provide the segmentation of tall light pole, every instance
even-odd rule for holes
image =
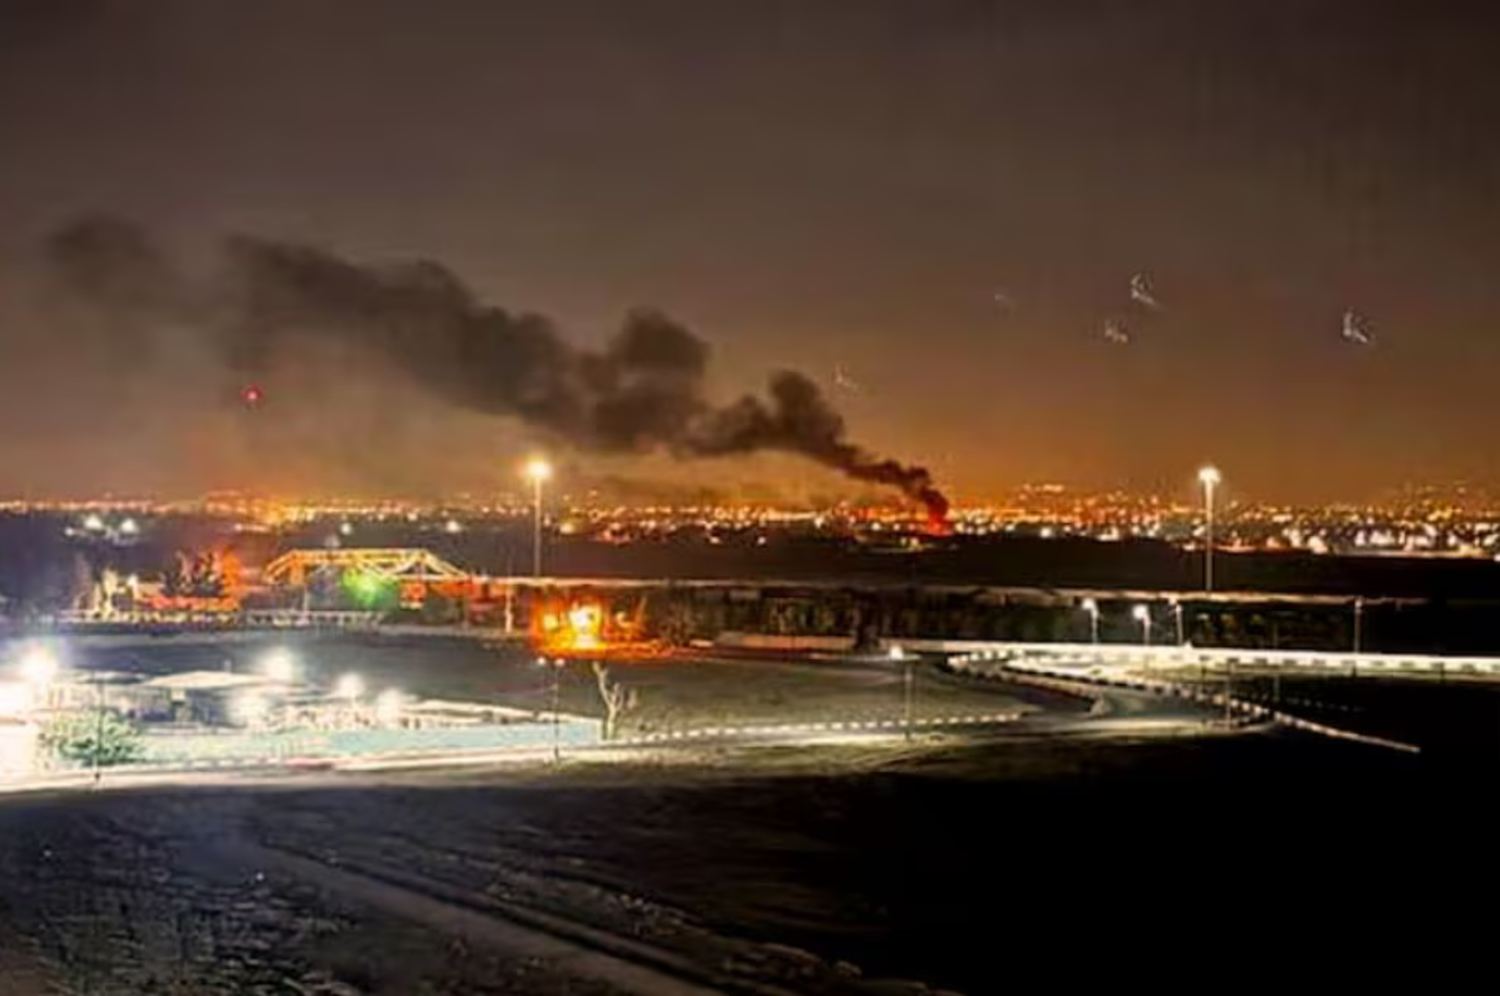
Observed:
[[[1198,479],[1204,491],[1205,523],[1205,536],[1204,585],[1205,591],[1211,593],[1213,589],[1214,512],[1214,496],[1216,487],[1221,481],[1220,472],[1214,467],[1210,465],[1201,468],[1198,473]]]
[[[36,710],[38,701],[42,709],[50,708],[52,697],[52,687],[60,669],[57,657],[50,649],[44,646],[35,646],[25,651],[20,661],[20,673],[27,686],[29,707]]]
[[[524,475],[533,485],[534,524],[533,535],[533,577],[540,578],[542,561],[542,534],[543,484],[552,477],[553,471],[552,465],[543,458],[537,457],[528,461],[523,470]]]
[[[552,752],[554,764],[559,763],[561,758],[560,731],[560,699],[562,672],[567,660],[561,656],[550,660],[544,656],[538,659],[539,664],[549,667],[551,671],[551,706]]]
[[[1099,607],[1097,601],[1091,597],[1083,599],[1081,605],[1082,609],[1089,615],[1090,625],[1091,643],[1097,645],[1099,641]]]
[[[1353,651],[1356,655],[1362,652],[1362,620],[1364,605],[1364,599],[1356,596],[1353,605],[1354,626],[1353,631]]]
[[[1151,640],[1151,615],[1149,607],[1144,604],[1137,604],[1132,611],[1133,618],[1141,624],[1143,645],[1150,646]]]
[[[890,661],[904,663],[903,686],[903,723],[904,739],[908,741],[912,740],[912,729],[914,705],[914,657],[906,653],[903,647],[898,644],[891,644],[888,654]]]

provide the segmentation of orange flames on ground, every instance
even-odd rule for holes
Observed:
[[[546,653],[565,655],[572,654],[600,655],[624,651],[637,652],[650,645],[641,640],[639,620],[633,620],[625,613],[610,615],[603,604],[592,600],[543,605],[533,616],[532,634],[537,646]]]

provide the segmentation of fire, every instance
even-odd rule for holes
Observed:
[[[543,646],[554,652],[584,652],[597,650],[605,647],[604,632],[605,613],[602,606],[593,602],[578,602],[561,609],[549,608],[538,614],[540,632],[536,634]]]
[[[648,642],[642,640],[641,619],[625,612],[610,613],[603,603],[591,599],[542,605],[533,617],[533,635],[539,648],[545,653],[560,654],[599,654],[616,652],[637,653],[648,646]]]
[[[568,628],[570,632],[572,648],[578,650],[596,649],[602,644],[603,610],[596,604],[584,604],[573,607],[567,614]]]

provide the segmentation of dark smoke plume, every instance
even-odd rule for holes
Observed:
[[[661,450],[685,458],[777,451],[801,455],[857,480],[896,487],[940,520],[948,507],[927,470],[876,457],[848,440],[845,422],[809,377],[786,370],[771,376],[767,398],[749,394],[722,408],[705,399],[702,389],[711,351],[700,337],[657,310],[636,309],[601,351],[575,347],[543,316],[483,304],[448,268],[426,261],[380,266],[357,264],[318,248],[245,237],[227,240],[222,271],[212,281],[185,281],[140,229],[115,219],[90,219],[59,233],[48,244],[57,278],[71,294],[117,314],[150,311],[201,329],[217,351],[226,370],[247,383],[339,350],[356,350],[395,368],[447,403],[475,411],[518,418],[580,448],[609,454]]]

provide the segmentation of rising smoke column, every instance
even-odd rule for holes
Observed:
[[[769,382],[770,402],[749,394],[728,406],[708,413],[691,427],[682,450],[693,455],[706,456],[747,453],[768,450],[788,452],[808,457],[853,479],[894,487],[910,498],[921,503],[934,523],[945,522],[949,506],[946,497],[935,487],[929,470],[877,456],[848,441],[845,421],[812,380],[794,370],[774,373]]]
[[[327,363],[328,347],[358,350],[414,381],[447,404],[488,414],[518,418],[580,449],[604,453],[664,451],[684,459],[775,451],[800,455],[857,480],[895,487],[940,522],[949,507],[926,469],[881,458],[848,440],[846,423],[812,380],[794,371],[780,371],[770,378],[767,396],[746,395],[726,406],[715,406],[703,396],[710,351],[705,340],[656,309],[636,309],[601,350],[582,349],[568,342],[544,315],[510,311],[481,302],[450,270],[429,260],[377,266],[352,262],[320,248],[242,236],[226,240],[222,269],[211,279],[192,284],[177,280],[150,239],[132,225],[113,219],[90,219],[58,234],[49,242],[57,278],[73,295],[106,308],[152,309],[175,318],[191,314],[215,348],[226,372],[246,383],[288,365]]]

